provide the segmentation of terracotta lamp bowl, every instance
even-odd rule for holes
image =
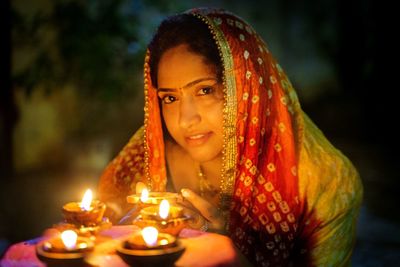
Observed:
[[[82,226],[86,226],[86,227],[99,225],[102,221],[106,206],[105,204],[97,200],[93,200],[91,206],[89,210],[82,210],[79,205],[79,202],[70,202],[64,205],[62,209],[62,212],[64,216],[65,222],[76,225],[78,227]]]
[[[174,266],[174,264],[182,255],[185,250],[185,248],[180,241],[168,234],[163,233],[159,233],[158,238],[166,238],[173,241],[167,245],[157,246],[153,248],[149,248],[141,245],[132,245],[131,239],[126,240],[120,243],[116,250],[118,254],[124,262],[131,266],[135,266],[142,267],[146,266],[165,267]]]
[[[175,236],[179,235],[180,231],[188,226],[191,218],[187,216],[185,216],[177,218],[165,220],[163,221],[151,219],[146,219],[142,217],[139,215],[133,222],[132,224],[138,226],[139,228],[143,228],[147,226],[152,226],[156,228],[162,233],[167,233],[172,235]]]
[[[36,245],[36,255],[40,261],[44,262],[48,267],[81,267],[86,266],[84,259],[85,255],[93,250],[94,246],[93,242],[88,238],[78,237],[78,245],[83,243],[86,245],[84,247],[75,249],[70,251],[61,248],[61,240],[58,238],[47,240],[41,242]]]

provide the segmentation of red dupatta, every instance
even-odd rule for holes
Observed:
[[[205,9],[194,9],[187,12],[194,15],[206,23],[210,29],[221,54],[224,71],[225,98],[224,121],[224,142],[221,184],[220,210],[225,213],[228,222],[227,227],[234,242],[246,256],[257,264],[268,263],[272,266],[279,264],[285,265],[290,262],[299,221],[303,201],[299,200],[297,168],[298,152],[295,141],[301,133],[297,121],[301,119],[299,102],[290,82],[280,66],[274,59],[263,41],[247,23],[233,14],[221,10]],[[167,183],[164,152],[164,145],[159,106],[156,91],[151,82],[148,62],[151,55],[148,51],[145,62],[145,169],[148,183],[153,191],[164,191]]]

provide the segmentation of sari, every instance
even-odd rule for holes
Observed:
[[[262,38],[244,20],[229,12],[218,9],[199,8],[187,11],[207,25],[219,50],[223,67],[224,101],[223,119],[224,139],[219,208],[225,219],[227,233],[241,252],[256,266],[345,266],[349,264],[355,240],[356,223],[363,195],[363,188],[357,171],[347,157],[335,148],[302,110],[294,89],[283,69],[274,58]],[[100,180],[98,191],[100,199],[123,214],[127,209],[126,196],[135,192],[135,186],[138,181],[145,182],[151,191],[165,191],[168,180],[165,161],[164,138],[159,100],[151,79],[149,63],[151,51],[146,52],[144,67],[145,113],[144,126],[137,131],[115,159],[106,168]]]

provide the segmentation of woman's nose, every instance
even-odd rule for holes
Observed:
[[[180,102],[180,108],[179,113],[180,111],[179,118],[179,126],[185,129],[188,129],[195,125],[201,121],[201,117],[195,104],[192,98],[188,97],[189,98],[183,99]]]

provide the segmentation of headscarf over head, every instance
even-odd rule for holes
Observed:
[[[298,218],[302,207],[299,199],[297,170],[298,154],[296,139],[300,139],[302,132],[299,128],[301,118],[299,102],[290,82],[279,64],[275,61],[261,37],[242,19],[226,11],[213,9],[193,9],[186,12],[201,20],[208,26],[219,50],[223,65],[223,76],[225,103],[224,108],[224,133],[223,164],[221,172],[221,191],[219,208],[225,215],[228,222],[227,227],[233,240],[245,255],[257,262],[265,262],[265,259],[275,259],[270,264],[286,263],[292,250],[298,227]],[[151,83],[149,64],[151,52],[147,51],[144,76],[145,86],[145,168],[148,183],[153,191],[164,191],[167,183],[163,135],[160,109],[156,89]]]

